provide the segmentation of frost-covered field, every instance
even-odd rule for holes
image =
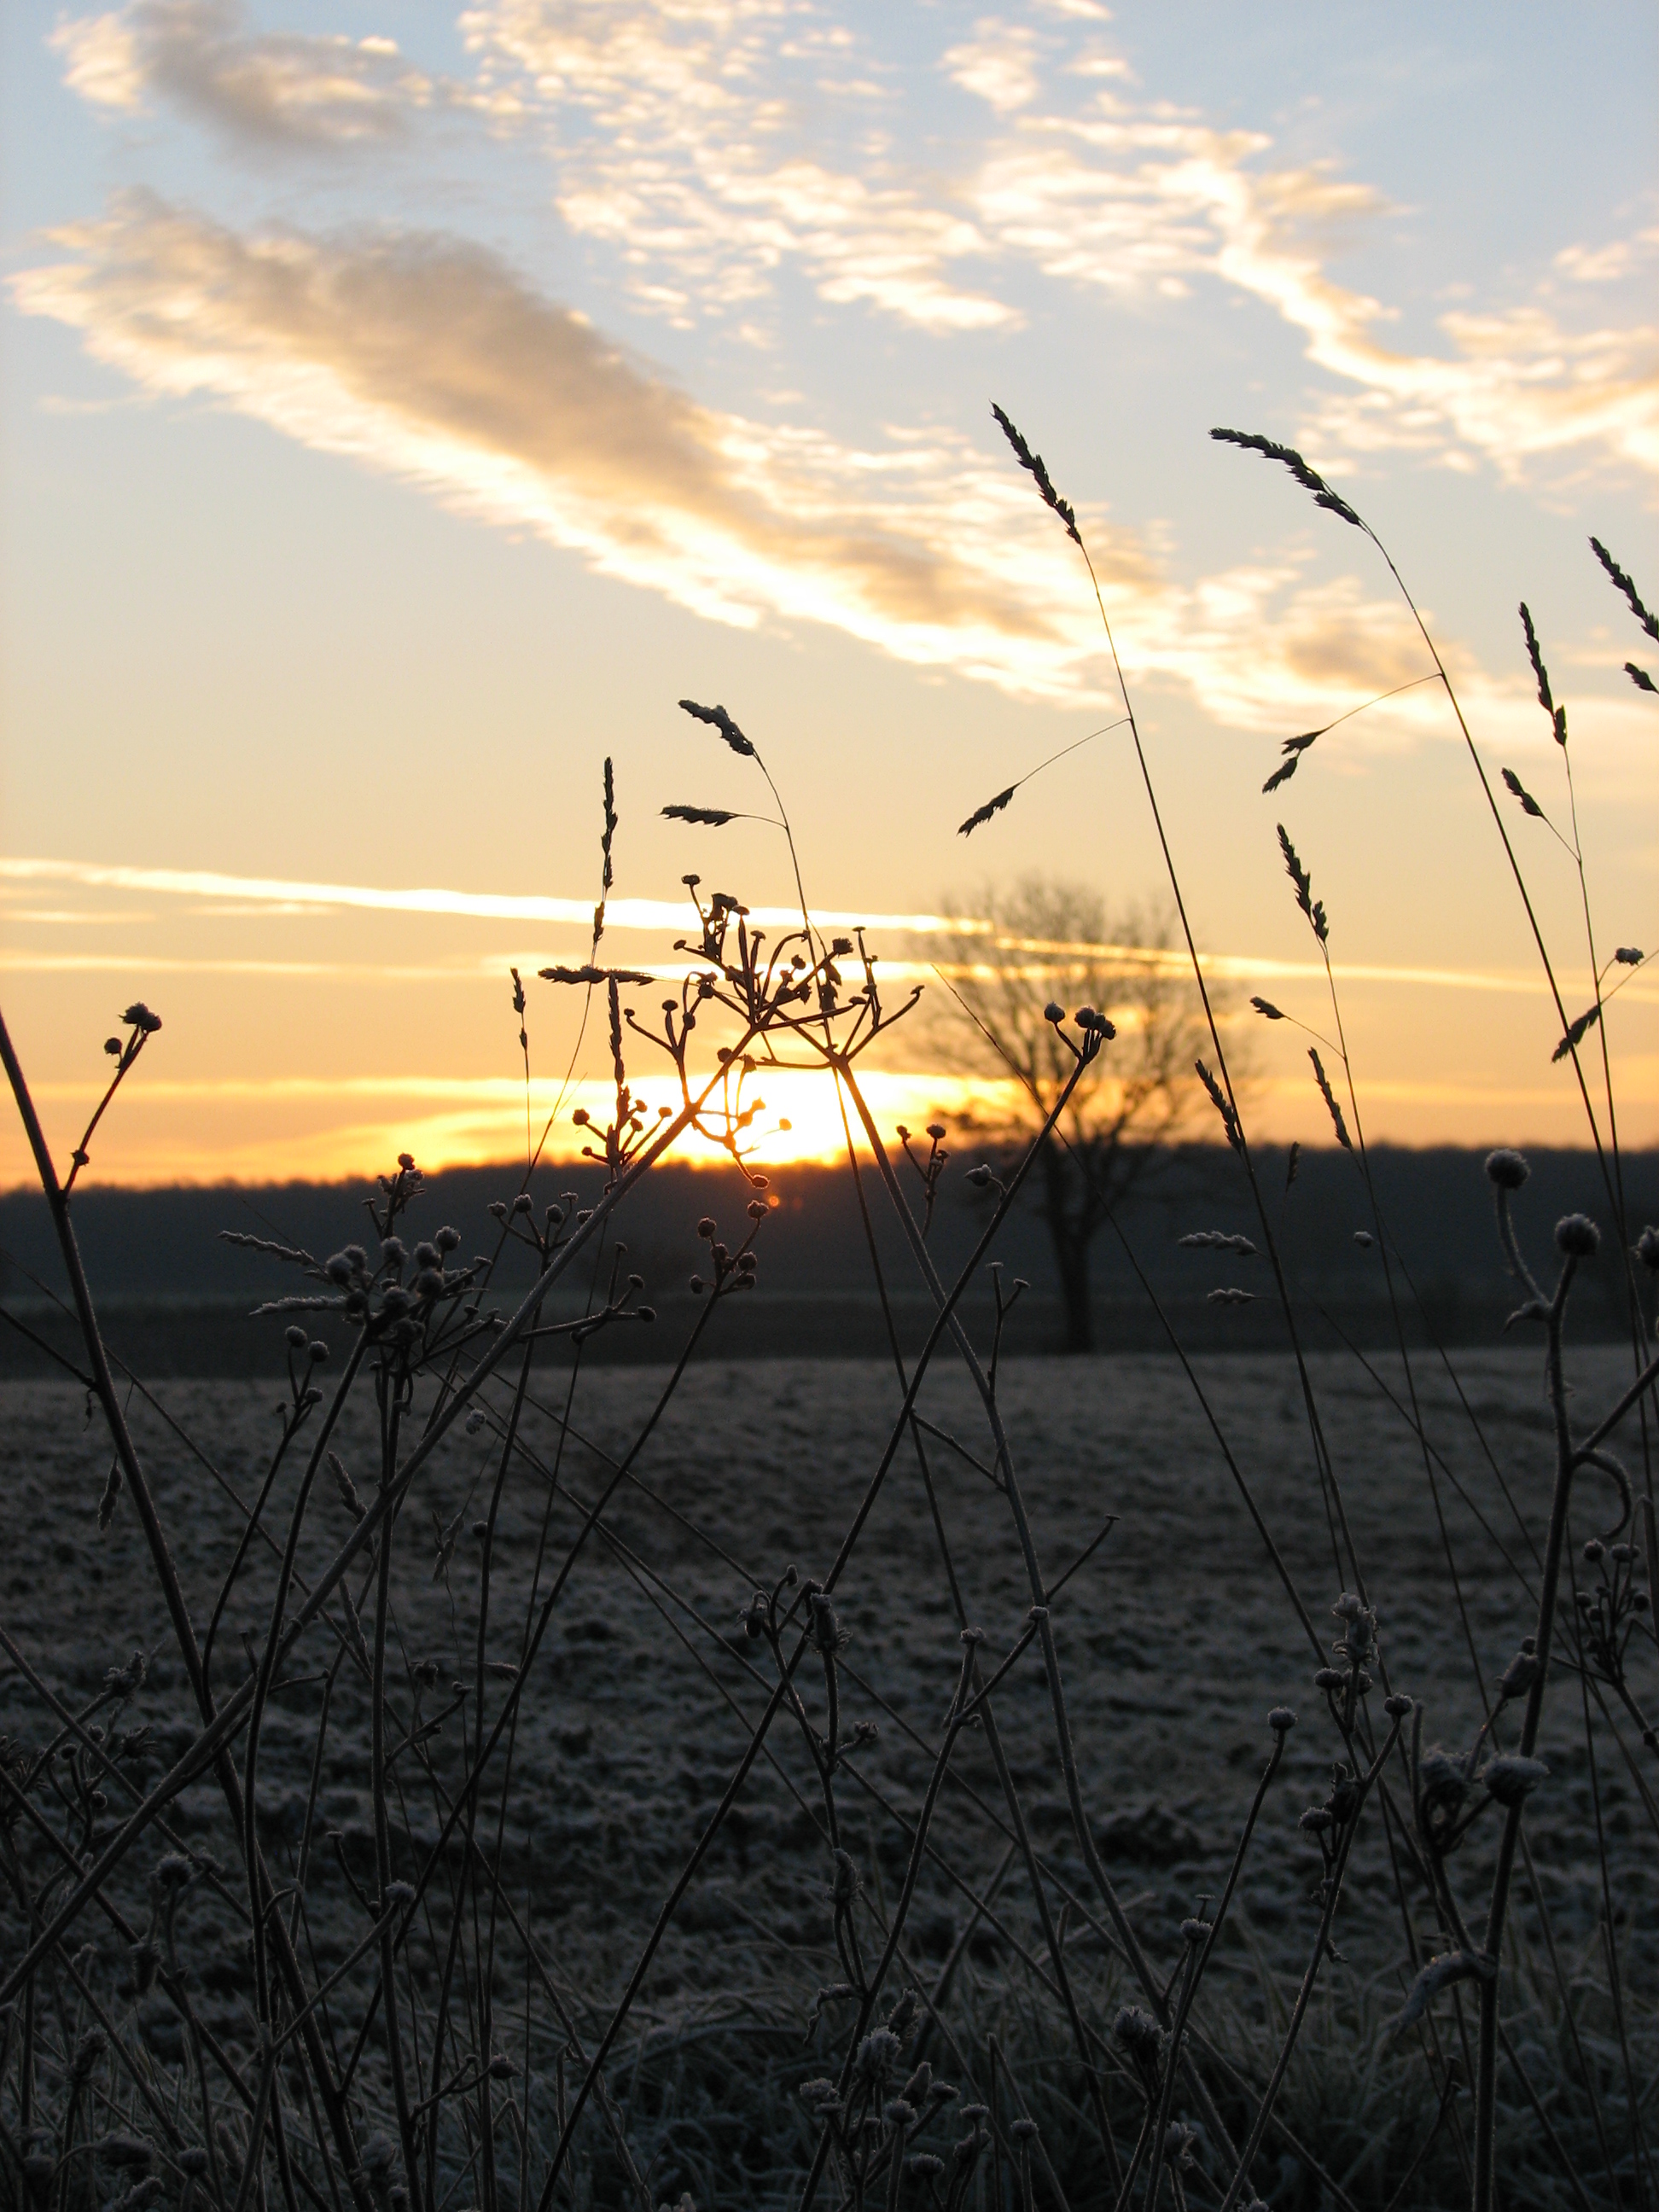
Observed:
[[[1340,1741],[1310,1678],[1317,1661],[1192,1388],[1173,1359],[1109,1358],[1005,1365],[999,1392],[1050,1589],[1115,1515],[1110,1534],[1054,1595],[1054,1621],[1086,1802],[1103,1855],[1146,1949],[1173,1962],[1181,1921],[1218,1893],[1272,1740],[1265,1715],[1281,1703],[1299,1712],[1199,2014],[1208,2033],[1251,2063],[1249,2022],[1267,2018],[1308,1963],[1320,1858],[1297,1819],[1325,1795]],[[582,2043],[592,2046],[775,1681],[766,1645],[743,1634],[739,1609],[790,1567],[823,1576],[866,1493],[900,1400],[890,1367],[824,1360],[693,1366],[580,1556],[523,1691],[499,1851],[501,1883]],[[1425,1703],[1425,1740],[1466,1745],[1481,1716],[1470,1656],[1492,1683],[1525,1634],[1551,1455],[1537,1350],[1519,1345],[1457,1359],[1468,1412],[1436,1364],[1417,1362],[1434,1483],[1408,1422],[1354,1361],[1321,1356],[1312,1370],[1348,1525],[1377,1617],[1387,1684]],[[861,1873],[866,1940],[879,1942],[962,1658],[940,1534],[988,1669],[1020,1635],[1030,1595],[971,1388],[943,1371],[921,1401],[937,1524],[912,1443],[896,1455],[840,1583],[844,1729],[877,1723],[838,1783],[843,1842]],[[125,1770],[142,1788],[188,1744],[192,1716],[131,1498],[97,1531],[109,1448],[72,1387],[4,1387],[4,1629],[65,1708],[81,1705],[136,1649],[153,1656],[147,1681],[118,1723],[153,1731]],[[624,2045],[637,2060],[645,2032],[719,2022],[775,2031],[771,2053],[799,2048],[819,1987],[838,1980],[820,1794],[796,1728],[785,1715],[656,1954]],[[400,1516],[393,1551],[391,1686],[398,1729],[441,1724],[396,1757],[395,1872],[412,1877],[439,1828],[476,1735],[478,1534],[500,1445],[489,1428],[452,1435]],[[939,2006],[939,2036],[982,2041],[988,2003],[1023,2051],[1062,2050],[1044,1940],[988,1750],[970,1729],[946,1780],[902,1958]],[[317,1636],[267,1717],[259,1761],[258,1815],[278,1881],[296,1878],[315,1784],[299,1937],[325,1970],[362,1940],[374,1875],[367,1683],[349,1658],[337,1667],[318,1755],[329,1638]],[[483,1675],[488,1721],[509,1692],[539,1547],[556,1565],[666,1377],[617,1367],[582,1375],[560,1459],[565,1369],[539,1370],[501,1510]],[[129,1408],[201,1635],[241,1528],[277,1433],[277,1388],[179,1382]],[[1199,1363],[1216,1419],[1310,1614],[1328,1638],[1340,1578],[1294,1365],[1237,1356]],[[1080,1990],[1103,2026],[1121,1983],[1069,1821],[1041,1656],[1032,1645],[1000,1688],[998,1720]],[[1577,1682],[1563,1673],[1546,1713],[1551,1784],[1533,1801],[1527,1829],[1565,1974],[1597,1946],[1603,1899]],[[1343,2021],[1383,2020],[1410,1982],[1402,1899],[1426,1953],[1438,1943],[1427,1902],[1374,1816],[1358,1845],[1325,1978]],[[231,2051],[252,2045],[237,1850],[210,1777],[186,1790],[167,1817],[175,1844],[212,1857],[224,1887],[198,1880],[180,1914],[181,1950],[206,2026]],[[1599,1793],[1631,1977],[1655,1973],[1658,1864],[1631,1778],[1603,1728]],[[257,1543],[228,1601],[212,1663],[221,1691],[240,1681],[268,1626],[273,1553]],[[325,1472],[300,1534],[301,1574],[331,1555],[352,1522]],[[165,2065],[181,2046],[175,2008],[155,1990],[131,1995],[129,2029]],[[37,1748],[57,1723],[8,1660],[0,1727]],[[1601,1403],[1628,1373],[1628,1354],[1593,1347],[1573,1361],[1585,1402]],[[360,1415],[338,1443],[358,1491],[369,1494],[376,1441]],[[432,1949],[411,1964],[413,2002],[429,2004],[449,1916],[434,1895]],[[297,1446],[274,1486],[265,1522],[283,1537],[305,1455]],[[113,1891],[139,1926],[159,1835]],[[476,1832],[495,1858],[501,1766],[487,1782]],[[122,1940],[94,1907],[79,1932],[108,1955]],[[1606,1495],[1586,1481],[1576,1535],[1598,1526]],[[497,2001],[523,2014],[521,1951]],[[372,1638],[374,1592],[358,1574],[359,1613]],[[1522,1933],[1536,1949],[1536,1913],[1522,1881]],[[1403,1396],[1397,1363],[1376,1358],[1382,1383]],[[800,1686],[821,1720],[817,1662]],[[372,1985],[373,1952],[346,1978]]]

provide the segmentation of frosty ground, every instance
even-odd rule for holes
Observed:
[[[1171,1962],[1180,1921],[1218,1894],[1271,1742],[1269,1707],[1299,1712],[1201,2011],[1219,2039],[1267,2018],[1308,1960],[1319,1856],[1296,1821],[1324,1792],[1341,1744],[1310,1678],[1317,1663],[1194,1388],[1173,1358],[1114,1357],[1005,1364],[999,1393],[1050,1589],[1115,1515],[1109,1534],[1053,1598],[1054,1626],[1086,1802],[1102,1852],[1148,1950]],[[585,2038],[598,2037],[675,1876],[725,1787],[776,1676],[738,1619],[754,1589],[826,1570],[879,1462],[901,1396],[890,1364],[823,1360],[692,1366],[582,1554],[524,1688],[499,1858],[502,1886]],[[1468,1744],[1491,1685],[1528,1630],[1552,1454],[1537,1346],[1456,1355],[1462,1398],[1432,1356],[1413,1361],[1431,1456],[1411,1428],[1398,1360],[1318,1354],[1311,1370],[1349,1529],[1378,1619],[1387,1683],[1425,1702],[1425,1740]],[[190,1740],[189,1704],[130,1498],[97,1532],[109,1448],[73,1386],[4,1385],[4,1625],[25,1660],[70,1709],[141,1649],[150,1673],[122,1724],[154,1729],[132,1779],[153,1780]],[[781,1719],[646,1980],[630,2038],[744,2021],[808,2042],[816,1993],[837,1978],[818,1788],[793,1724]],[[915,1449],[896,1455],[836,1593],[847,1642],[843,1725],[878,1724],[839,1785],[842,1818],[878,1926],[902,1875],[961,1656],[957,1615]],[[453,1707],[424,1750],[397,1763],[399,1874],[416,1870],[474,1741],[478,1537],[500,1443],[489,1428],[446,1444],[401,1516],[394,1554],[394,1703],[404,1729]],[[980,1917],[1012,1835],[984,1743],[970,1732],[951,1765],[902,1964],[940,2003],[941,2019],[1042,2014],[1048,1964],[1028,1882],[1016,1858]],[[560,1459],[568,1369],[540,1366],[502,1504],[488,1644],[487,1720],[508,1692],[544,1517],[555,1560],[653,1407],[666,1370],[609,1367],[580,1376]],[[199,1633],[259,1482],[278,1428],[273,1385],[175,1382],[129,1407]],[[1242,1354],[1194,1363],[1219,1429],[1322,1637],[1342,1581],[1294,1364]],[[966,1610],[994,1665],[1024,1626],[1031,1597],[972,1388],[943,1366],[920,1402],[938,1512]],[[1067,1814],[1042,1664],[1031,1650],[1000,1691],[999,1720],[1081,1987],[1103,2008],[1122,1985]],[[304,1929],[322,1969],[343,1959],[366,1924],[351,1881],[373,1889],[367,1687],[345,1667],[333,1690],[306,1875]],[[1528,1832],[1565,1971],[1597,1945],[1604,1899],[1577,1679],[1560,1675],[1540,1745],[1553,1770]],[[1428,1950],[1437,1931],[1379,1817],[1357,1848],[1328,1980],[1355,2018],[1384,2019],[1410,1980],[1401,1897]],[[261,1756],[261,1821],[279,1881],[300,1865],[328,1642],[321,1637],[276,1698]],[[1615,1875],[1614,1917],[1637,1929],[1626,1972],[1653,1982],[1656,1862],[1632,1821],[1636,1785],[1606,1733],[1595,1782]],[[205,1882],[192,1892],[189,1954],[211,2028],[232,2048],[251,2042],[245,1938],[232,1905]],[[214,1664],[221,1691],[240,1680],[268,1628],[272,1556],[257,1545],[230,1600]],[[234,1893],[236,1855],[211,1781],[187,1790],[168,1816],[176,1840],[211,1857]],[[37,1747],[58,1724],[15,1666],[0,1680],[0,1728]],[[328,1559],[351,1525],[328,1480],[314,1493],[300,1543],[302,1573]],[[1581,1405],[1592,1412],[1628,1376],[1628,1353],[1588,1346],[1571,1359]],[[376,1468],[371,1415],[350,1414],[338,1450],[364,1496]],[[170,2059],[179,2028],[165,2001],[135,1997],[137,2031]],[[284,1534],[304,1452],[295,1453],[266,1510]],[[1586,1484],[1574,1528],[1579,1540],[1608,1519],[1607,1492]],[[126,1884],[129,1916],[143,1922],[148,1847]],[[488,1789],[479,1830],[495,1852],[499,1783]],[[109,1950],[111,1928],[89,1911],[82,1935]]]

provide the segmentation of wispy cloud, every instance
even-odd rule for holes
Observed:
[[[620,248],[638,300],[684,322],[763,295],[793,263],[830,301],[859,301],[928,328],[955,329],[1019,322],[1027,272],[1127,301],[1218,285],[1255,297],[1299,334],[1309,362],[1339,383],[1312,403],[1307,434],[1334,453],[1406,449],[1463,468],[1487,461],[1507,478],[1567,453],[1659,472],[1659,325],[1585,312],[1583,286],[1631,279],[1653,246],[1651,231],[1565,250],[1530,301],[1443,314],[1440,353],[1390,348],[1378,335],[1399,308],[1335,283],[1327,264],[1356,226],[1373,228],[1387,209],[1379,193],[1325,167],[1276,164],[1269,133],[1216,125],[1155,97],[1129,98],[1126,68],[1092,23],[1057,21],[1048,32],[988,16],[939,57],[945,77],[991,109],[989,139],[957,138],[951,161],[926,168],[906,155],[902,91],[872,32],[835,35],[805,0],[489,1],[465,18],[487,82],[509,77],[527,115],[549,117],[560,209],[574,228]],[[860,76],[873,92],[841,166],[817,150],[836,136],[823,99]],[[556,119],[574,108],[587,127],[568,131]]]
[[[240,141],[282,144],[341,146],[381,141],[401,131],[410,112],[429,106],[443,89],[409,62],[388,37],[255,31],[237,0],[134,0],[117,11],[67,20],[53,33],[52,43],[64,56],[68,86],[96,106],[133,113],[156,95],[194,113]]]
[[[985,101],[999,114],[1011,113],[1031,103],[1038,93],[1037,35],[1029,26],[1013,25],[991,16],[977,22],[972,38],[945,51],[940,64],[954,83]]]
[[[587,900],[439,887],[392,887],[246,877],[216,872],[155,869],[55,859],[0,856],[0,886],[61,881],[91,890],[140,890],[198,902],[234,897],[244,915],[314,915],[337,909],[534,923],[588,931],[593,909]],[[94,969],[392,978],[471,981],[483,973],[498,976],[511,960],[527,967],[536,956],[522,949],[453,960],[447,965],[156,956],[131,952],[58,954],[15,949],[0,953],[0,967],[27,973]],[[1548,984],[1533,969],[1509,972],[1338,961],[1331,970],[1342,983],[1527,996],[1545,995]],[[943,972],[955,976],[976,973],[971,941],[994,933],[984,921],[957,915],[814,909],[813,921],[823,930],[865,929],[875,942],[884,938],[968,940],[965,954],[945,963]],[[1074,957],[1123,974],[1153,972],[1179,978],[1190,972],[1187,954],[1165,946],[1030,940],[996,933],[999,946],[1048,962]],[[1233,981],[1325,981],[1323,963],[1237,951],[1206,951],[1200,956],[1206,973]],[[614,896],[606,902],[607,928],[661,937],[684,934],[690,910],[685,902]],[[883,959],[881,974],[895,981],[925,981],[935,972],[931,958]],[[749,911],[753,925],[769,930],[791,928],[800,920],[798,908],[758,906]],[[1620,994],[1631,1003],[1659,1003],[1659,992],[1644,982],[1628,982]],[[659,962],[647,969],[665,978],[683,972],[684,962]],[[75,919],[119,919],[94,910]]]
[[[1076,556],[988,428],[979,445],[952,431],[894,431],[874,450],[705,408],[480,246],[449,237],[376,233],[321,239],[290,228],[246,236],[143,194],[128,195],[106,219],[58,234],[72,257],[13,279],[17,304],[77,327],[90,351],[154,392],[199,396],[259,418],[306,444],[415,481],[451,506],[578,550],[592,566],[724,623],[823,623],[908,662],[1057,702],[1096,697],[1105,673],[1097,623]],[[1176,584],[1137,538],[1095,514],[1086,526],[1109,607],[1122,623],[1135,672],[1189,688],[1218,721],[1267,731],[1351,703],[1424,672],[1405,620],[1392,601],[1351,580],[1307,586],[1294,560]],[[1428,694],[1416,693],[1371,716],[1366,738],[1428,732],[1444,720]],[[1474,672],[1472,697],[1507,715],[1524,706],[1524,685],[1483,686]]]
[[[453,239],[376,234],[325,241],[289,230],[248,238],[143,195],[131,195],[107,220],[60,234],[76,257],[14,280],[20,307],[78,326],[90,351],[154,391],[210,397],[271,423],[303,442],[417,480],[452,504],[580,550],[602,572],[656,589],[700,613],[747,627],[767,617],[825,622],[919,665],[946,666],[1031,694],[1065,695],[1085,685],[1100,657],[1062,542],[1000,456],[947,434],[891,437],[883,450],[858,452],[810,431],[775,428],[703,408],[605,339],[582,317],[536,293],[484,249]],[[1102,529],[1097,548],[1109,592],[1156,594],[1157,572],[1131,537]]]
[[[64,882],[92,888],[149,891],[193,899],[236,898],[250,911],[311,913],[342,908],[409,915],[445,915],[493,921],[530,921],[587,931],[592,924],[593,900],[483,892],[440,887],[401,888],[250,877],[215,872],[149,868],[43,858],[0,857],[0,879],[9,883]],[[670,901],[611,896],[605,904],[608,929],[683,933],[696,918],[688,899]],[[979,925],[933,914],[879,914],[824,911],[813,917],[825,929],[860,927],[930,935],[975,933]],[[799,908],[756,907],[750,919],[769,929],[799,924]]]

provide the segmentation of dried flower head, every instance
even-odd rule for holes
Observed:
[[[1510,1191],[1518,1190],[1527,1181],[1530,1173],[1529,1164],[1523,1155],[1513,1148],[1500,1147],[1489,1153],[1485,1163],[1485,1173],[1497,1188]]]
[[[1519,1804],[1536,1787],[1549,1778],[1549,1769],[1543,1760],[1518,1754],[1505,1754],[1489,1761],[1480,1777],[1492,1798],[1507,1809]]]

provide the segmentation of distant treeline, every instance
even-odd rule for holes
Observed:
[[[139,1372],[251,1373],[280,1362],[280,1322],[246,1318],[258,1302],[307,1287],[298,1270],[222,1241],[224,1231],[263,1236],[321,1256],[370,1235],[363,1182],[80,1190],[74,1201],[76,1233],[115,1347]],[[1183,1234],[1213,1229],[1262,1242],[1248,1184],[1225,1150],[1199,1145],[1150,1153],[1137,1191],[1094,1246],[1094,1292],[1102,1349],[1167,1346],[1169,1326],[1194,1348],[1253,1347],[1282,1341],[1283,1324],[1266,1256],[1181,1246]],[[888,1347],[887,1326],[872,1279],[860,1193],[843,1168],[793,1166],[770,1176],[775,1212],[761,1233],[758,1288],[721,1315],[708,1346],[715,1356],[876,1355]],[[1395,1252],[1395,1286],[1411,1335],[1462,1342],[1492,1340],[1515,1301],[1498,1249],[1480,1151],[1379,1147],[1370,1157],[1384,1224]],[[1370,1202],[1352,1158],[1334,1149],[1304,1152],[1288,1191],[1285,1152],[1268,1146],[1255,1157],[1310,1342],[1387,1343],[1394,1329],[1379,1247]],[[736,1243],[751,1193],[736,1170],[664,1165],[644,1180],[623,1215],[628,1268],[643,1276],[659,1322],[608,1332],[588,1356],[668,1358],[693,1308],[689,1283],[702,1254],[695,1224],[712,1214]],[[1517,1214],[1538,1264],[1547,1265],[1553,1222],[1571,1210],[1590,1213],[1609,1234],[1573,1315],[1578,1334],[1617,1336],[1628,1328],[1613,1206],[1595,1155],[1568,1149],[1535,1152]],[[63,1351],[74,1343],[51,1303],[64,1284],[43,1200],[22,1188],[0,1196],[0,1307]],[[1010,1352],[1042,1352],[1058,1340],[1059,1303],[1045,1225],[1022,1205],[1000,1241],[1005,1282],[1029,1281],[1006,1342]],[[522,1170],[507,1164],[433,1176],[410,1222],[410,1237],[453,1222],[467,1253],[493,1253],[499,1231],[488,1206],[518,1193]],[[923,1336],[931,1312],[877,1173],[864,1166],[862,1187],[901,1343],[908,1352]],[[981,1158],[1007,1173],[1013,1161],[963,1144],[942,1182],[929,1243],[947,1281],[969,1253],[990,1203],[960,1172]],[[1631,1233],[1659,1217],[1659,1152],[1624,1156],[1625,1214]],[[597,1172],[539,1170],[532,1188],[538,1210],[568,1190],[582,1206],[599,1194]],[[0,1328],[0,1373],[51,1372],[48,1357],[12,1327]],[[499,1302],[531,1279],[516,1249],[495,1276]],[[1225,1285],[1255,1292],[1252,1304],[1218,1307],[1206,1294]],[[983,1321],[989,1293],[972,1291],[965,1310]],[[900,1162],[914,1200],[921,1181]]]

